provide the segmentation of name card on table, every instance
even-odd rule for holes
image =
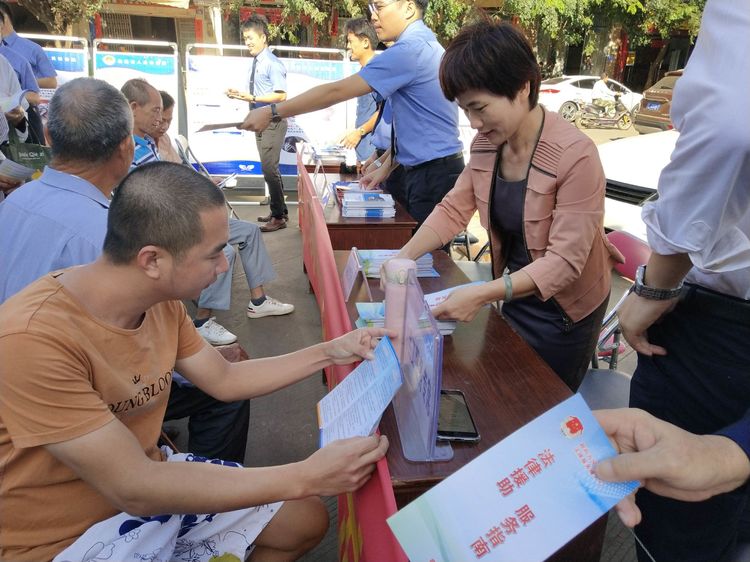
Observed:
[[[356,247],[352,247],[351,251],[344,269],[341,274],[341,283],[344,300],[348,302],[357,277],[361,272],[361,278],[367,291],[368,299],[372,302],[372,296],[371,292],[364,269],[360,260],[358,251]]]
[[[598,460],[614,456],[616,452],[581,396],[576,394],[512,434],[389,518],[388,523],[410,560],[422,562],[517,561],[532,562],[545,560],[639,486],[637,482],[615,483],[603,482],[593,475],[593,466]]]

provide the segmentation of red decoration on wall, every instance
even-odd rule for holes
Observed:
[[[202,18],[196,18],[195,21],[194,26],[196,42],[201,44],[204,40],[204,26]]]
[[[103,34],[102,19],[100,14],[96,13],[94,17],[94,24],[95,38],[102,38]]]

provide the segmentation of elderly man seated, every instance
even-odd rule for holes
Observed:
[[[284,315],[293,312],[294,305],[281,302],[265,294],[264,285],[275,279],[276,275],[258,226],[245,221],[230,218],[230,238],[225,253],[230,264],[228,271],[219,276],[216,281],[201,293],[194,322],[202,336],[213,345],[223,345],[236,341],[237,337],[219,324],[212,315],[213,309],[226,310],[230,308],[233,266],[236,256],[233,246],[237,247],[250,291],[250,300],[245,311],[248,318]],[[165,117],[170,122],[174,106],[163,110],[161,94],[144,79],[131,79],[120,89],[128,101],[133,112],[135,151],[132,168],[149,162],[161,160],[156,143],[162,121]]]

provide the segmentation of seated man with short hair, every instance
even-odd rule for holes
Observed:
[[[252,546],[251,561],[295,560],[318,543],[327,529],[328,515],[318,496],[351,492],[363,485],[387,450],[387,438],[376,436],[337,441],[299,462],[275,467],[251,468],[158,449],[157,444],[174,365],[189,380],[221,401],[245,400],[286,387],[331,364],[345,364],[371,355],[377,338],[388,333],[383,329],[360,329],[333,340],[282,356],[229,363],[198,335],[180,300],[193,298],[229,266],[221,250],[227,243],[229,231],[224,196],[209,180],[176,163],[153,163],[135,170],[120,183],[111,204],[103,253],[94,263],[47,274],[0,306],[0,497],[0,559],[17,561],[84,560],[98,553],[112,561],[143,559],[175,560],[190,552],[190,561],[243,560]],[[170,209],[171,221],[164,221],[164,209]]]
[[[212,314],[213,309],[229,310],[231,301],[232,273],[236,255],[233,246],[237,247],[250,291],[250,298],[245,314],[250,318],[284,315],[294,312],[294,306],[275,299],[265,294],[264,285],[275,279],[276,274],[257,225],[236,219],[230,219],[230,238],[225,254],[230,264],[229,269],[201,293],[194,322],[200,334],[214,345],[223,345],[235,342],[238,338],[216,321]],[[161,123],[165,117],[171,122],[173,107],[163,108],[162,95],[144,79],[131,79],[123,85],[121,90],[130,103],[134,118],[134,133],[136,145],[136,154],[133,161],[133,167],[149,162],[161,160],[157,145]],[[159,120],[155,118],[154,108],[158,108]]]
[[[107,218],[113,188],[127,173],[133,158],[132,113],[126,100],[117,89],[103,81],[90,78],[78,78],[60,86],[50,103],[47,128],[53,158],[40,177],[15,190],[0,206],[0,304],[43,275],[56,270],[92,262],[100,256],[107,228]],[[165,416],[167,420],[189,417],[189,448],[194,453],[241,462],[245,459],[250,407],[248,401],[227,402],[216,400],[193,385],[180,386],[174,379]],[[84,120],[88,126],[79,127]]]

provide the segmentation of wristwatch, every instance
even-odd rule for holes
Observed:
[[[272,116],[271,121],[275,123],[281,122],[282,118],[279,114],[275,103],[271,103],[270,106]]]
[[[675,298],[679,296],[683,288],[683,284],[681,281],[678,287],[670,289],[666,289],[650,287],[644,284],[646,265],[640,265],[637,269],[635,282],[632,289],[635,294],[641,297],[651,300],[667,300]]]
[[[365,136],[366,134],[366,133],[363,127],[359,127],[361,128],[358,128],[358,132],[359,132],[361,136]]]

